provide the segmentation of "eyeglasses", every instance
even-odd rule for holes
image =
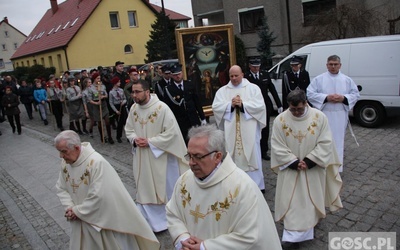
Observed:
[[[289,108],[289,111],[293,113],[299,112],[297,113],[303,113],[305,111],[305,107],[300,107],[302,108]]]
[[[138,94],[142,92],[144,92],[144,90],[134,90],[130,93],[134,94]]]
[[[188,153],[183,157],[188,161],[190,161],[191,158],[194,161],[199,161],[206,157],[207,156],[212,154],[213,153],[219,152],[215,150],[215,151],[210,152],[202,156],[190,155],[192,154]]]

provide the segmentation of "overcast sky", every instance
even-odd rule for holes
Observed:
[[[9,23],[22,32],[28,36],[50,6],[50,0],[0,0],[0,20],[3,20],[4,17],[8,17]],[[164,7],[166,8],[193,18],[192,15],[191,0],[164,0]],[[150,0],[151,3],[161,6],[161,0]],[[189,23],[189,27],[193,26],[193,19]],[[58,0],[59,5],[66,0]]]

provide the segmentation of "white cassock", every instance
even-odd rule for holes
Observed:
[[[162,231],[167,229],[167,224],[165,210],[165,206],[170,198],[176,181],[181,174],[189,169],[188,164],[184,157],[187,152],[185,143],[175,117],[169,107],[164,103],[160,101],[156,95],[151,95],[149,102],[143,106],[136,103],[131,107],[125,126],[125,132],[132,145],[135,138],[140,137],[148,138],[149,147],[133,147],[133,173],[135,178],[137,194],[136,195],[136,202],[140,210],[152,228],[154,232]]]
[[[128,250],[137,249],[159,249],[160,245],[156,237],[138,209],[115,170],[104,158],[91,147],[90,143],[84,142],[81,146],[81,152],[78,158],[74,163],[70,165],[63,162],[58,181],[56,185],[58,195],[62,204],[66,208],[72,208],[74,212],[79,219],[70,221],[72,227],[70,242],[70,249],[124,249]]]
[[[251,83],[244,77],[242,81],[238,86],[234,86],[231,82],[219,89],[216,94],[212,104],[212,108],[218,128],[224,131],[227,151],[229,152],[237,166],[243,170],[254,180],[261,190],[265,189],[264,177],[262,169],[261,151],[260,147],[261,131],[266,125],[266,109],[260,88],[256,85]],[[242,98],[243,108],[243,112],[238,110],[231,110],[232,99],[238,95]]]
[[[212,174],[202,181],[195,177],[191,169],[184,173],[177,181],[173,195],[167,206],[168,229],[174,242],[175,249],[179,249],[181,242],[193,235],[202,240],[203,249],[281,249],[279,238],[269,207],[258,187],[245,172],[237,167],[228,153],[223,161]]]
[[[302,117],[294,117],[288,109],[276,117],[273,124],[271,140],[271,167],[278,175],[275,199],[275,221],[284,221],[284,229],[282,241],[297,242],[313,239],[313,229],[319,220],[326,217],[325,207],[329,207],[330,211],[335,211],[342,207],[341,199],[339,195],[342,185],[342,181],[338,171],[340,164],[333,141],[327,118],[321,111],[313,108],[307,107],[306,112]],[[296,160],[304,160],[305,157],[317,164],[313,168],[301,171],[290,169],[288,166]]]
[[[338,74],[333,74],[326,72],[320,75],[319,75],[313,79],[307,89],[307,97],[309,102],[316,108],[324,112],[328,118],[333,137],[335,142],[338,155],[342,166],[340,167],[339,172],[343,172],[343,159],[345,131],[348,124],[348,112],[353,108],[360,96],[357,86],[351,78],[339,72]],[[328,94],[335,94],[333,93],[344,95],[348,101],[348,105],[341,103],[324,102]]]

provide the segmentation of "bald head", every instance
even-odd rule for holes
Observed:
[[[241,67],[237,65],[234,65],[230,68],[229,73],[231,83],[235,86],[239,85],[242,81],[243,77],[243,73]]]

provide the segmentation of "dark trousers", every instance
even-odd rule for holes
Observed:
[[[20,115],[18,114],[14,115],[7,115],[7,118],[11,127],[12,127],[13,133],[15,132],[16,128],[14,123],[14,119],[15,117],[15,121],[17,128],[18,133],[21,133],[21,130]]]
[[[260,146],[261,148],[261,154],[266,154],[269,148],[268,146],[269,132],[270,116],[267,112],[266,125],[266,127],[262,129],[261,134]]]
[[[32,119],[33,118],[32,113],[33,112],[32,103],[24,103],[25,108],[27,112],[29,119]]]
[[[52,112],[55,118],[56,122],[58,128],[62,128],[63,127],[62,123],[63,111],[63,107],[61,102],[60,101],[52,100],[51,102],[51,106]]]
[[[117,119],[117,133],[116,137],[117,139],[122,137],[122,133],[125,125],[126,123],[127,116],[127,112],[125,106],[125,104],[121,109],[121,105],[117,104],[119,105],[113,105],[115,106],[117,110],[118,110],[122,113],[118,116],[117,115],[115,116]]]

